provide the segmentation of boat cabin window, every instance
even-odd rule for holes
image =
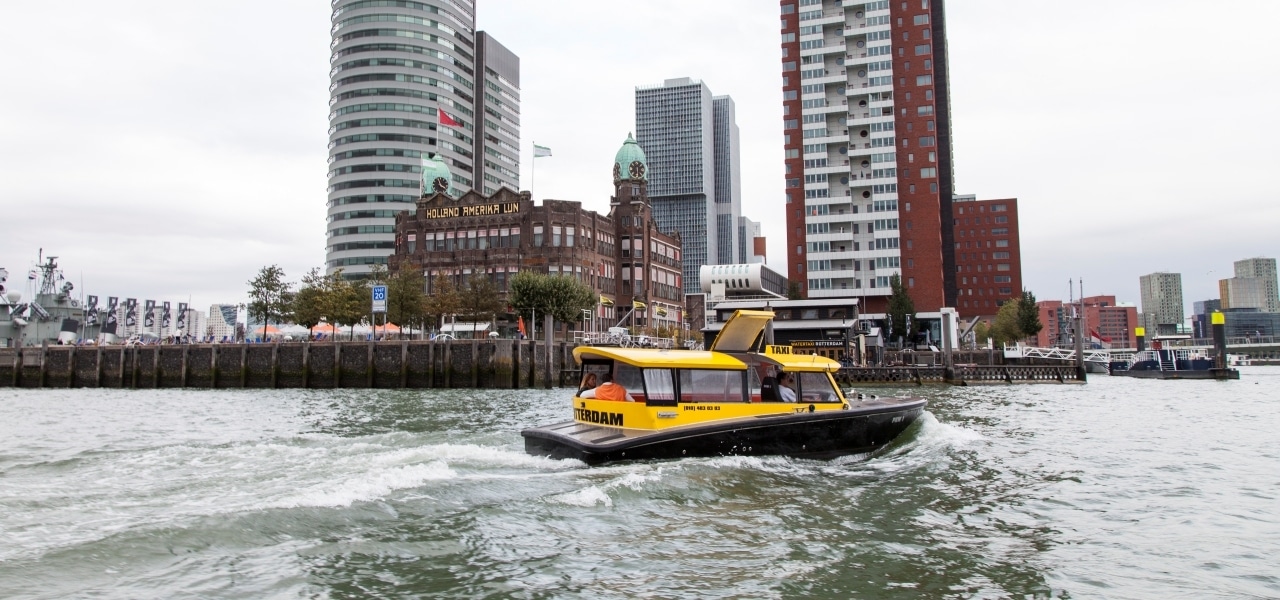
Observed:
[[[682,369],[678,371],[680,379],[680,402],[744,402],[744,379],[745,371],[695,369]]]
[[[798,378],[799,388],[797,392],[798,401],[811,403],[834,402],[839,402],[839,397],[836,393],[828,374],[824,372],[800,372]]]
[[[676,402],[675,391],[671,369],[643,369],[644,388],[634,388],[638,390],[643,389],[644,399],[648,406],[674,406]],[[639,400],[638,391],[631,394]],[[633,388],[628,386],[629,390]]]
[[[641,369],[635,366],[619,362],[615,362],[613,372],[615,382],[625,388],[632,397],[639,401],[643,401],[646,387],[643,375]]]

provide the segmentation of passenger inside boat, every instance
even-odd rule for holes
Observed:
[[[782,401],[787,402],[796,402],[797,398],[795,377],[794,373],[780,372],[779,377],[779,395]]]
[[[577,395],[582,398],[584,392],[593,389],[598,386],[596,373],[592,372],[586,372],[584,375],[580,384]]]
[[[614,382],[612,374],[606,372],[601,378],[601,383],[598,387],[582,392],[578,397],[587,398],[593,398],[602,400],[634,402],[635,398],[630,395],[624,387]]]

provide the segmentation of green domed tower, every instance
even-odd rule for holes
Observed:
[[[613,173],[615,186],[625,179],[635,181],[647,181],[647,160],[643,150],[629,132],[626,140],[615,156],[615,163],[613,167]]]
[[[424,153],[422,157],[421,183],[422,197],[426,197],[436,193],[447,193],[451,187],[452,175],[449,168],[438,155]]]

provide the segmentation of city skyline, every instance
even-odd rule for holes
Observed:
[[[330,8],[302,2],[180,6],[135,1],[128,10],[75,1],[56,15],[69,41],[4,70],[32,92],[0,98],[0,126],[7,138],[0,161],[6,219],[0,227],[0,265],[20,276],[42,248],[61,257],[68,274],[87,295],[192,298],[197,307],[244,297],[249,278],[263,265],[279,263],[293,281],[324,262],[325,174]],[[1217,280],[1232,276],[1232,261],[1277,254],[1272,232],[1280,217],[1265,175],[1276,161],[1274,122],[1252,118],[1243,107],[1265,104],[1277,84],[1253,76],[1267,69],[1264,25],[1280,8],[1265,2],[1239,4],[1231,14],[1188,2],[1166,3],[1156,16],[1140,7],[1107,6],[1107,20],[1088,10],[1063,13],[1012,2],[949,3],[947,21],[957,193],[1021,199],[1024,284],[1041,298],[1065,297],[1069,279],[1086,279],[1086,294],[1105,293],[1136,304],[1139,275],[1160,271],[1182,272],[1186,302],[1217,297]],[[622,16],[591,2],[567,2],[555,15],[532,4],[478,0],[476,21],[521,59],[521,182],[532,180],[531,141],[555,152],[539,162],[534,197],[576,200],[597,211],[606,209],[611,183],[600,171],[613,155],[620,132],[634,129],[634,87],[676,77],[694,77],[735,100],[742,141],[743,213],[762,222],[771,267],[785,272],[780,207],[784,188],[777,2],[655,2],[639,14]],[[1225,62],[1166,52],[1191,37],[1235,57]],[[38,45],[40,33],[18,30],[0,42],[11,54]],[[53,6],[14,6],[15,21],[36,22],[53,18]],[[1168,93],[1208,74],[1212,81],[1245,81],[1245,86],[1204,85],[1187,94]],[[1200,127],[1168,128],[1189,114],[1216,114]],[[1230,148],[1231,152],[1198,152],[1194,169],[1187,165],[1187,148]],[[228,44],[227,40],[260,40],[270,44]]]

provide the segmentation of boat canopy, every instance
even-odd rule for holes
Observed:
[[[581,346],[574,349],[574,359],[580,364],[587,360],[613,360],[643,368],[680,368],[703,369],[744,370],[748,367],[743,361],[723,353],[707,351],[672,350],[661,349]]]
[[[842,367],[838,361],[814,354],[791,354],[788,347],[769,346],[764,357],[774,362],[787,371],[810,372],[815,371],[836,372]],[[778,352],[779,349],[786,349],[788,352]]]
[[[719,352],[740,353],[750,351],[763,330],[774,317],[774,313],[770,311],[748,310],[738,310],[725,324],[712,344],[710,350]]]

